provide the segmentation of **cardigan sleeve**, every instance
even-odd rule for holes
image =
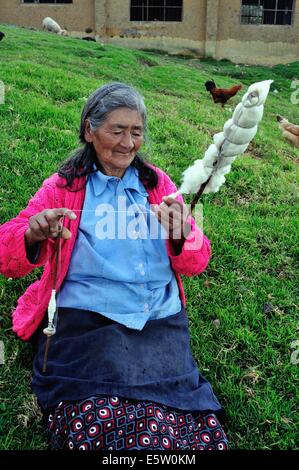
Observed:
[[[29,226],[29,218],[34,215],[46,209],[54,207],[54,199],[55,189],[54,184],[47,179],[42,186],[30,200],[26,208],[23,210],[14,218],[0,226],[0,273],[6,277],[17,278],[25,276],[30,273],[33,269],[37,268],[46,264],[51,255],[52,249],[55,241],[50,238],[40,243],[38,255],[33,258],[26,252],[25,239],[25,233]],[[26,257],[29,256],[30,260]]]
[[[177,273],[187,276],[194,276],[199,274],[205,270],[208,265],[211,255],[211,248],[209,240],[197,226],[193,217],[189,216],[187,221],[191,226],[191,230],[185,241],[181,252],[179,255],[175,255],[170,242],[167,240],[168,251],[172,267]],[[164,172],[164,186],[163,191],[164,195],[168,195],[177,191],[177,189],[175,185],[168,176]],[[176,198],[180,202],[184,203],[183,197],[181,195]]]

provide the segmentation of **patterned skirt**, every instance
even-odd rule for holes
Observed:
[[[75,402],[60,402],[56,408],[48,414],[47,425],[47,435],[51,449],[68,450],[183,450],[226,450],[228,446],[227,438],[215,414],[211,413],[186,412],[163,405],[148,401],[139,401],[122,399],[118,397],[107,397],[99,395]]]

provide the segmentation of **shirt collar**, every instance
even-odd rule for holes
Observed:
[[[133,166],[129,166],[121,179],[124,189],[136,190],[139,194],[145,196],[149,196],[139,178],[139,174],[137,169]],[[114,176],[110,176],[106,175],[99,170],[97,168],[95,164],[93,164],[93,169],[98,171],[94,173],[90,174],[90,178],[93,186],[94,194],[98,196],[103,193],[106,189],[108,181],[119,180],[119,178]]]

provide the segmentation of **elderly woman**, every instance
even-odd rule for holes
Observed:
[[[47,179],[20,214],[0,227],[0,272],[9,277],[23,277],[37,267],[45,266],[41,279],[33,283],[19,300],[13,315],[13,330],[24,340],[35,338],[37,350],[34,361],[32,386],[46,418],[49,443],[52,449],[114,449],[118,450],[227,449],[227,440],[218,419],[222,410],[207,380],[200,375],[190,349],[184,291],[180,275],[194,276],[200,274],[207,266],[210,255],[210,244],[189,215],[181,197],[176,200],[166,196],[176,191],[176,187],[164,172],[143,160],[138,153],[144,139],[147,118],[143,99],[138,92],[126,84],[112,83],[98,89],[89,98],[82,112],[80,138],[84,146],[63,164],[57,173]],[[56,333],[48,344],[43,330],[48,325],[47,310],[53,287],[57,289]],[[60,264],[56,261],[58,243],[61,251]],[[46,369],[43,361],[48,347]]]

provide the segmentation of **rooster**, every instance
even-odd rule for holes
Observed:
[[[212,81],[207,81],[205,84],[206,90],[210,92],[214,101],[214,103],[221,103],[222,108],[223,108],[226,102],[232,97],[236,95],[238,91],[242,88],[242,85],[237,85],[230,88],[229,89],[217,88],[215,82],[211,80]]]
[[[287,140],[296,147],[299,147],[299,125],[295,125],[291,123],[286,119],[283,117],[279,115],[277,115],[277,121],[279,122],[279,126],[282,131],[282,133],[286,140]]]
[[[0,31],[0,42],[5,36],[5,34],[4,33]]]

